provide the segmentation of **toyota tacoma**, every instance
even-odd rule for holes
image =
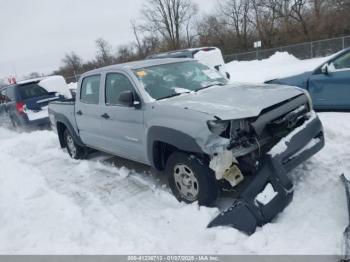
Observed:
[[[167,58],[132,62],[100,68],[83,74],[80,79],[75,100],[63,102],[52,102],[49,106],[49,117],[54,128],[57,132],[61,148],[65,148],[73,159],[83,159],[90,148],[146,164],[167,175],[170,187],[177,200],[188,203],[197,202],[201,205],[212,206],[222,191],[233,191],[233,203],[211,222],[208,226],[232,226],[249,234],[253,233],[257,227],[269,222],[290,203],[293,195],[293,184],[287,173],[319,151],[324,145],[323,127],[312,107],[312,103],[307,91],[293,87],[266,84],[256,85],[231,83],[220,73],[192,59]]]

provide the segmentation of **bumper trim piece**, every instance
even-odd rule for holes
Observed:
[[[254,233],[257,227],[270,222],[292,201],[293,195],[293,184],[287,175],[288,172],[315,154],[323,148],[324,144],[323,127],[317,115],[303,128],[293,135],[288,143],[286,143],[286,149],[278,154],[273,156],[268,154],[262,161],[263,164],[257,173],[256,173],[247,187],[243,189],[238,198],[234,200],[233,204],[227,209],[221,212],[214,220],[209,223],[208,227],[225,226],[233,227],[249,235]],[[263,191],[270,182],[277,194],[270,202],[265,205],[261,205],[255,201],[256,196]],[[306,147],[312,140],[316,140]]]

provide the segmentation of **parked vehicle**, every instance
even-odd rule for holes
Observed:
[[[213,68],[218,71],[228,79],[230,79],[230,74],[227,72],[224,60],[220,49],[215,47],[201,47],[199,48],[192,48],[161,53],[148,56],[146,59],[152,59],[175,58],[191,58],[196,60],[203,64],[207,65],[209,67]]]
[[[314,109],[319,110],[350,110],[350,47],[336,55],[326,62],[321,65],[313,71],[289,77],[272,80],[265,82],[271,84],[281,84],[295,86],[308,90],[313,102]]]
[[[297,88],[272,85],[266,87],[238,84],[229,84],[227,79],[216,71],[192,59],[169,59],[147,60],[111,66],[91,71],[82,75],[78,84],[76,102],[54,102],[49,104],[49,113],[51,122],[58,135],[61,147],[66,148],[72,158],[79,159],[86,157],[88,147],[116,155],[148,165],[166,174],[172,191],[178,200],[188,203],[198,201],[200,205],[212,205],[222,190],[234,191],[236,195],[234,204],[209,225],[230,225],[249,233],[254,232],[256,227],[270,221],[278,213],[292,200],[293,186],[286,173],[319,151],[324,146],[324,140],[322,124],[312,108],[307,92]]]
[[[0,89],[0,113],[10,120],[12,124],[15,128],[21,127],[22,128],[27,128],[50,127],[48,115],[48,103],[59,99],[55,92],[49,92],[38,84],[39,80],[33,80],[31,81],[27,81],[13,85],[7,86]]]

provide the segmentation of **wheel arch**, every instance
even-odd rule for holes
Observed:
[[[55,115],[56,121],[56,126],[59,139],[60,145],[62,148],[66,147],[64,139],[64,133],[67,129],[72,136],[75,142],[80,146],[84,147],[85,145],[82,141],[69,121],[64,115],[58,114],[59,115]]]
[[[153,167],[159,171],[163,171],[167,160],[172,153],[176,151],[181,151],[191,153],[200,154],[204,154],[200,147],[196,142],[194,138],[189,135],[175,129],[157,126],[149,128],[147,139],[147,153],[149,161],[152,167]]]

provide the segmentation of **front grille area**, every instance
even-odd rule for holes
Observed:
[[[291,111],[284,115],[274,120],[268,125],[268,129],[273,133],[287,132],[292,130],[301,125],[306,121],[308,112],[309,112],[308,105],[304,104]]]

